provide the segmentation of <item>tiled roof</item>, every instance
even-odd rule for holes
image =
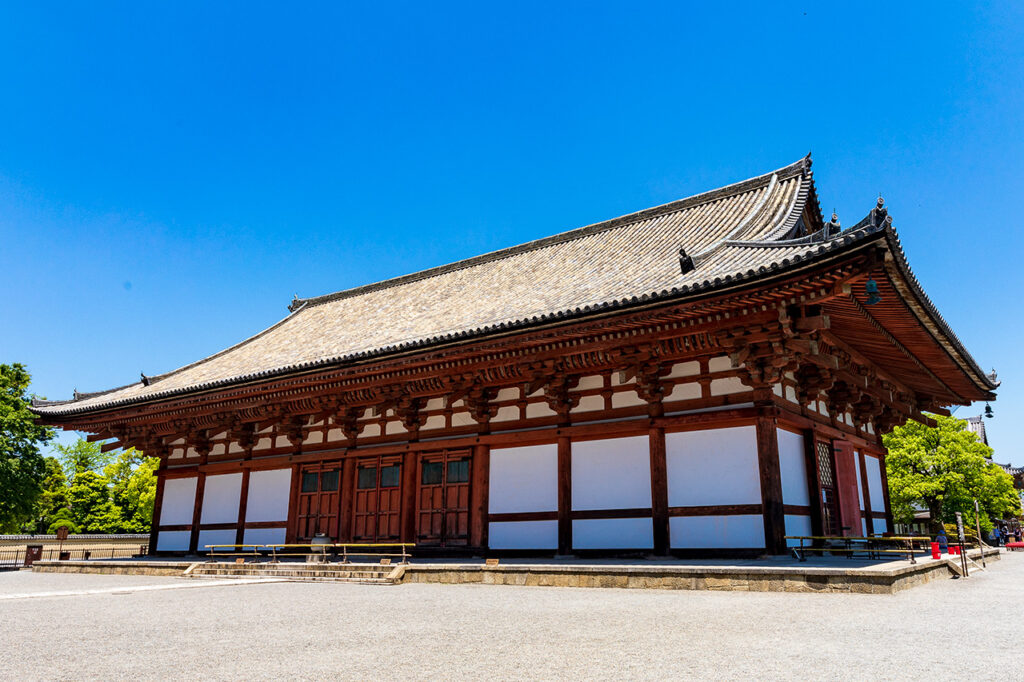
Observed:
[[[358,288],[309,299],[294,300],[287,318],[244,342],[189,366],[124,387],[96,394],[77,394],[74,401],[38,403],[36,412],[53,415],[73,414],[160,398],[484,334],[665,297],[684,295],[723,284],[751,279],[844,245],[878,228],[860,225],[824,242],[821,230],[813,238],[785,239],[797,231],[806,204],[820,222],[808,157],[777,171],[679,201],[452,264]],[[679,260],[680,247],[694,259],[696,268],[682,275]]]

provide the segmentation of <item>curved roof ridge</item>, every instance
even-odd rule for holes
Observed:
[[[811,164],[810,154],[798,161],[776,170],[738,182],[671,202],[539,239],[451,263],[357,287],[315,297],[294,299],[288,309],[295,310],[304,305],[317,305],[418,281],[451,272],[502,259],[646,220],[743,193],[755,189],[765,182],[773,179],[784,180],[804,172]]]

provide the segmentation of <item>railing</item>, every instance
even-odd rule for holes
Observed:
[[[336,543],[332,544],[225,544],[205,545],[209,557],[266,558],[276,563],[282,557],[318,555],[324,562],[330,557],[343,563],[351,563],[350,557],[358,556],[387,558],[400,557],[402,564],[408,564],[410,556],[409,548],[415,547],[415,543]],[[389,552],[381,551],[376,548],[397,548],[398,551]]]
[[[915,553],[925,550],[932,539],[924,536],[856,537],[834,536],[785,536],[785,540],[800,540],[800,547],[792,547],[793,554],[802,562],[806,560],[807,553],[819,552],[823,557],[825,552],[833,554],[845,554],[852,559],[858,554],[865,555],[870,559],[878,559],[887,554],[899,554],[904,556],[912,563],[916,563]],[[805,541],[811,541],[811,546],[805,546]],[[919,543],[923,546],[919,549],[915,546]]]
[[[148,555],[148,543],[134,546],[94,547],[84,548],[45,548],[34,561],[47,560],[89,560],[125,558]],[[0,568],[20,568],[24,566],[27,548],[0,548]]]

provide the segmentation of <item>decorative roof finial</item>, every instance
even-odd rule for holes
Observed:
[[[825,225],[825,237],[829,238],[837,234],[841,231],[841,226],[835,208],[831,216],[831,221]]]
[[[888,216],[888,212],[884,205],[885,201],[880,193],[875,208],[871,209],[870,218],[870,222],[873,227],[881,227],[885,223],[891,223],[891,217]]]
[[[998,376],[996,370],[993,368],[987,377],[993,384],[998,384]]]
[[[695,264],[691,256],[687,254],[684,248],[680,248],[679,253],[679,259],[681,274],[687,274],[695,269]]]
[[[77,390],[77,388],[76,387],[73,391],[73,399],[77,401],[78,400],[80,399],[81,395]]]
[[[293,312],[299,308],[301,304],[300,300],[297,293],[296,293],[288,307],[289,312]]]
[[[144,386],[148,386],[150,385],[152,380],[151,377],[146,376],[144,373],[140,372],[141,381]]]

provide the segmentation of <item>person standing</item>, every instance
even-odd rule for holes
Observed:
[[[990,535],[992,542],[995,547],[999,547],[1001,543],[1000,542],[1000,532],[998,526],[994,526],[992,531]]]

